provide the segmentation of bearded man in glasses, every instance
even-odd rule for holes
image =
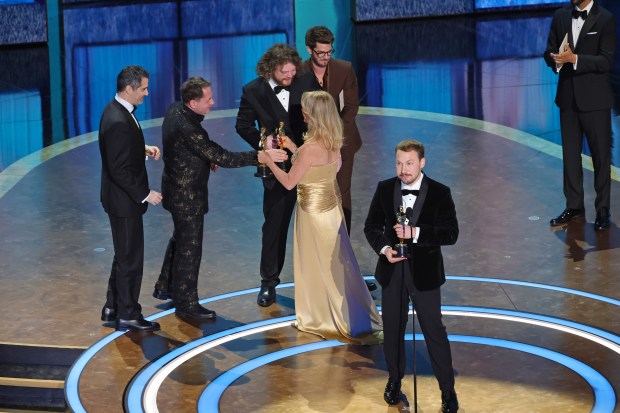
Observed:
[[[313,72],[316,80],[321,89],[327,92],[333,97],[343,123],[344,144],[341,150],[342,166],[337,174],[337,181],[341,192],[343,209],[348,232],[350,235],[352,210],[351,191],[351,184],[355,154],[361,147],[362,143],[361,136],[355,121],[359,106],[359,99],[357,79],[351,62],[337,59],[331,57],[334,52],[333,44],[335,39],[333,34],[326,26],[315,26],[306,31],[305,42],[310,58],[301,65],[301,73]],[[370,281],[366,283],[370,291],[376,290],[376,285]]]

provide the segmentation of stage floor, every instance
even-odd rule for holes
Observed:
[[[68,406],[76,412],[214,412],[294,412],[413,411],[412,336],[408,337],[409,372],[402,387],[407,399],[395,408],[386,406],[382,396],[387,375],[381,346],[357,346],[325,341],[289,326],[295,315],[291,232],[277,303],[267,309],[256,306],[262,213],[262,187],[251,168],[218,170],[209,181],[210,211],[206,216],[203,258],[198,291],[206,306],[218,313],[216,321],[200,323],[176,317],[170,305],[151,297],[172,228],[171,216],[160,207],[150,207],[145,216],[145,268],[141,298],[144,314],[161,322],[162,330],[153,334],[119,333],[99,321],[113,252],[108,220],[98,201],[100,164],[95,132],[54,144],[19,161],[0,173],[0,272],[2,276],[0,307],[5,316],[0,343],[85,349],[65,383]],[[592,172],[585,171],[586,219],[551,229],[548,222],[564,208],[560,146],[521,131],[483,121],[433,113],[362,107],[358,119],[364,145],[356,157],[352,192],[354,200],[352,243],[363,274],[373,275],[376,257],[363,237],[362,226],[377,182],[394,176],[394,144],[405,138],[419,139],[427,146],[426,174],[452,187],[461,233],[455,246],[443,248],[448,281],[443,288],[444,321],[451,340],[461,412],[613,412],[620,393],[620,293],[616,285],[620,267],[620,231],[615,222],[607,231],[594,232]],[[429,365],[428,353],[416,325],[417,392],[419,412],[438,412],[441,396]],[[249,148],[234,132],[236,110],[214,111],[204,123],[212,138],[233,151]],[[147,143],[161,145],[161,118],[143,122]],[[163,162],[148,160],[147,165],[152,186],[158,188]],[[618,169],[613,168],[612,194],[619,194]],[[612,218],[616,222],[620,208],[612,201]],[[381,305],[379,290],[372,294]]]

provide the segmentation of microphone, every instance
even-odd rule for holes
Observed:
[[[412,207],[408,207],[407,209],[406,207],[405,215],[409,221],[409,225],[412,225],[413,217],[413,211]]]

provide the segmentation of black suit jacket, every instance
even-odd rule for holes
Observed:
[[[295,77],[291,85],[289,101],[289,112],[285,110],[267,81],[261,77],[254,80],[244,86],[239,108],[235,127],[238,134],[254,148],[258,149],[260,138],[260,128],[265,127],[268,135],[278,127],[280,122],[284,122],[284,127],[287,134],[299,147],[303,144],[303,133],[306,129],[301,110],[301,96],[305,91],[321,89],[311,73]]]
[[[564,64],[560,70],[555,104],[561,108],[570,107],[574,101],[580,111],[590,111],[610,109],[613,104],[613,96],[609,76],[614,58],[616,42],[615,17],[595,1],[591,10],[583,24],[576,46],[572,34],[572,15],[573,5],[568,5],[556,11],[553,17],[546,50],[544,56],[547,65],[556,71],[556,65],[549,53],[557,53],[562,41],[567,33],[569,43],[573,49],[574,53],[578,55],[577,70],[573,70],[573,64]]]
[[[197,114],[180,102],[176,102],[169,107],[163,121],[162,132],[164,170],[162,176],[163,207],[170,212],[191,215],[199,215],[208,213],[208,182],[212,163],[227,168],[239,167],[258,164],[256,151],[242,152],[230,152],[211,140],[206,130],[201,126],[204,116]]]
[[[450,189],[445,185],[424,176],[421,184],[420,193],[416,200],[413,210],[413,218],[411,224],[420,228],[420,235],[416,244],[409,241],[409,249],[410,257],[404,262],[409,263],[415,286],[419,290],[431,290],[440,287],[445,281],[445,275],[441,245],[453,245],[457,240],[459,231],[455,208],[451,195]],[[400,269],[399,264],[391,264],[380,251],[386,245],[393,247],[398,241],[393,227],[396,223],[396,215],[402,202],[401,187],[401,181],[395,177],[379,183],[371,203],[364,229],[366,237],[371,246],[379,256],[375,277],[382,286],[389,284],[393,272]]]
[[[102,163],[101,188],[101,202],[106,213],[121,217],[132,217],[139,216],[145,213],[147,209],[147,203],[142,201],[148,196],[150,191],[145,163],[145,141],[141,130],[132,116],[119,102],[114,99],[104,108],[99,127],[99,145]]]

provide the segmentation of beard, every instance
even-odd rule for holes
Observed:
[[[319,67],[326,67],[329,61],[328,59],[326,62],[322,62],[318,57],[313,54],[311,56],[311,59],[314,64],[315,65]]]

